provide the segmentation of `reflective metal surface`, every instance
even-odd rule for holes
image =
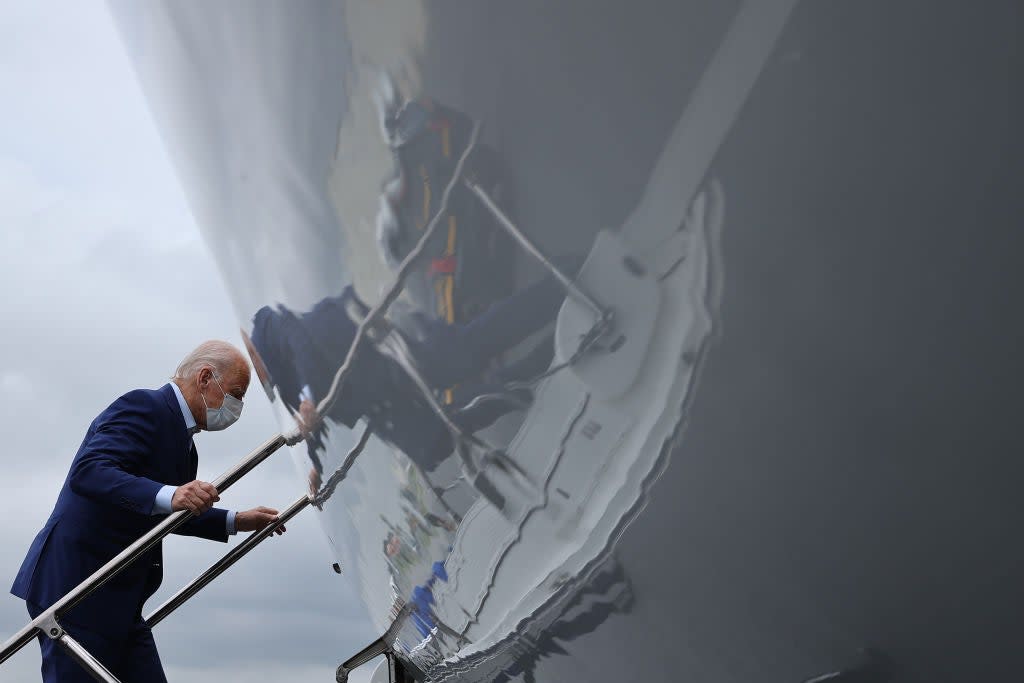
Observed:
[[[224,275],[256,365],[287,432],[300,425],[308,438],[290,450],[328,538],[395,655],[428,680],[604,680],[797,681],[842,668],[864,647],[876,647],[894,662],[897,681],[977,680],[1018,670],[1022,556],[1012,542],[1022,517],[1016,489],[1024,468],[1012,455],[1019,379],[1022,176],[1019,3],[884,2],[435,2],[340,0],[314,3],[114,3],[125,40],[208,242]],[[465,183],[442,199],[477,124],[481,135],[463,170],[539,250],[614,316],[609,330],[582,358],[571,358],[594,316],[550,279]],[[408,287],[387,311],[423,381],[414,381],[375,343],[362,345],[335,400],[324,402],[364,319],[408,258]],[[503,457],[462,458],[447,420]],[[446,414],[441,420],[420,390],[425,382]]]
[[[588,307],[597,319],[604,317],[607,313],[600,304],[577,286],[572,278],[566,274],[548,259],[546,255],[514,224],[483,188],[472,182],[468,182],[467,187],[472,191],[474,195],[496,219],[506,231],[510,233],[515,239],[530,255],[539,260],[548,271],[552,273],[565,288],[569,294]]]

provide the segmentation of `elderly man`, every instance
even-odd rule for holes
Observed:
[[[10,592],[26,600],[28,611],[34,618],[173,511],[188,510],[195,514],[177,533],[222,541],[237,531],[257,531],[276,521],[277,510],[262,507],[238,513],[213,507],[219,496],[211,484],[197,480],[197,453],[192,437],[198,430],[221,431],[239,419],[250,376],[248,364],[238,349],[224,341],[207,341],[184,358],[170,383],[157,390],[136,389],[118,398],[92,422],[71,466],[52,513],[32,544]],[[124,683],[166,681],[153,639],[141,616],[144,601],[156,591],[162,580],[162,552],[159,544],[61,618],[62,626]],[[93,680],[57,643],[40,635],[43,680],[50,683],[84,682]]]

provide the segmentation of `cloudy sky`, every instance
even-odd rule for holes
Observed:
[[[0,581],[12,581],[29,543],[47,517],[74,453],[90,420],[118,395],[134,387],[160,387],[183,355],[200,340],[212,337],[238,342],[238,326],[223,287],[171,169],[104,3],[82,2],[4,3],[0,8],[0,78],[5,124],[0,130],[0,283],[5,334],[0,339],[0,428],[5,436],[2,498],[6,523],[0,529]],[[375,637],[350,577],[333,573],[330,551],[313,514],[306,511],[282,538],[270,540],[155,630],[169,679],[224,683],[247,680],[332,680],[335,665]],[[199,435],[200,478],[212,479],[276,430],[266,396],[254,385],[240,423],[225,433]],[[243,509],[261,504],[282,508],[301,494],[301,484],[287,455],[281,452],[225,495],[222,506]],[[174,537],[165,543],[165,580],[151,607],[224,553],[225,545]],[[37,676],[38,647],[30,646],[0,668],[0,681],[28,681]],[[0,639],[5,639],[27,621],[21,600],[0,595]]]

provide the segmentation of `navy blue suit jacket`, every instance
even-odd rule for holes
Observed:
[[[308,312],[296,314],[286,309],[261,308],[255,316],[252,341],[267,367],[284,403],[295,412],[299,408],[298,394],[304,386],[309,386],[318,401],[325,396],[354,339],[357,327],[345,309],[353,303],[365,312],[366,308],[349,286],[340,295],[321,300]],[[327,416],[351,429],[360,418],[365,418],[374,434],[398,447],[422,466],[429,468],[436,466],[437,441],[450,438],[444,425],[397,365],[378,351],[370,342],[361,347],[351,373]],[[321,421],[320,431],[327,426]],[[440,449],[446,457],[448,450]]]
[[[196,479],[198,458],[172,387],[168,384],[157,390],[134,390],[117,399],[93,421],[74,459],[51,516],[33,541],[10,592],[40,607],[48,607],[163,519],[162,515],[150,515],[157,492],[165,485],[179,486]],[[144,602],[160,585],[162,578],[162,550],[160,543],[70,612],[65,619],[80,626],[105,633],[114,633],[130,627],[139,617]],[[225,510],[215,508],[181,526],[178,533],[227,542]]]

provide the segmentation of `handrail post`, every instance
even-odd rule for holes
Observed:
[[[120,683],[112,673],[58,624],[55,617],[51,616],[38,626],[43,637],[47,637],[67,651],[69,655],[85,669],[93,679],[102,683]]]
[[[391,652],[391,646],[404,622],[414,609],[412,604],[406,603],[400,610],[384,634],[337,667],[336,672],[336,683],[347,683],[350,672],[379,656]]]
[[[6,642],[0,650],[0,665],[35,637],[36,630],[41,628],[43,623],[58,618],[91,594],[188,520],[193,515],[188,510],[182,510],[171,514],[152,529],[125,549],[38,616]],[[285,438],[279,434],[270,439],[222,475],[212,483],[220,494],[261,463],[285,443]]]
[[[56,639],[59,645],[63,647],[73,659],[77,662],[99,683],[120,683],[119,679],[115,676],[84,647],[68,634],[65,632]]]

